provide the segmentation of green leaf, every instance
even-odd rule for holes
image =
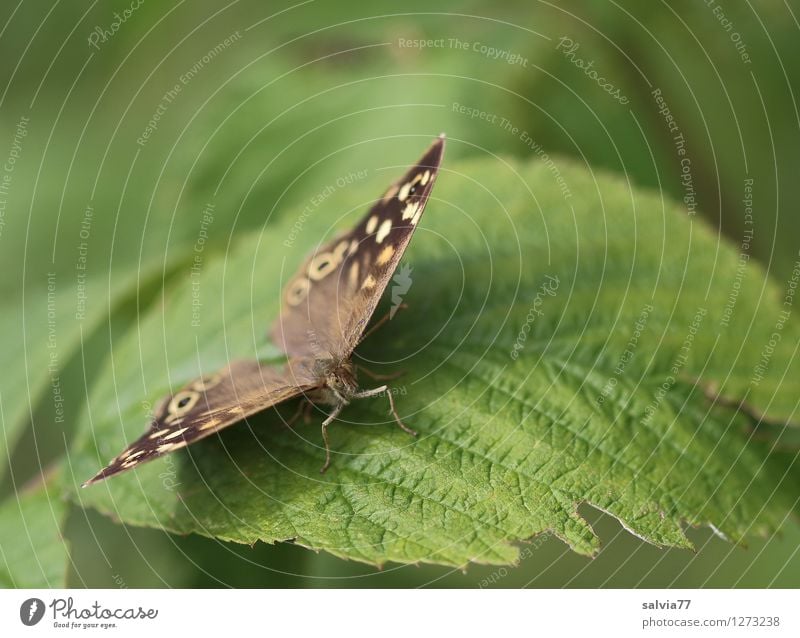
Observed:
[[[30,473],[40,473],[52,456],[62,458],[66,441],[71,438],[77,416],[82,409],[85,387],[105,353],[108,344],[135,322],[137,308],[146,306],[172,273],[180,258],[172,256],[161,261],[144,264],[136,271],[122,269],[120,274],[109,272],[103,277],[49,274],[44,287],[21,291],[19,297],[7,295],[19,304],[10,303],[0,318],[0,332],[5,338],[4,364],[15,373],[0,376],[0,471],[5,475],[7,462],[11,465],[10,472],[22,470],[24,482]],[[20,443],[29,427],[34,459],[18,453]],[[2,488],[11,488],[8,481]],[[186,251],[179,256],[186,259]]]
[[[41,288],[25,291],[15,306],[9,302],[0,316],[0,332],[4,337],[4,362],[9,372],[0,377],[0,470],[4,473],[12,451],[26,428],[31,423],[38,404],[43,404],[48,409],[47,421],[60,430],[64,428],[65,412],[69,407],[69,397],[65,397],[63,370],[80,345],[82,336],[90,334],[101,315],[97,312],[99,304],[91,304],[81,319],[75,319],[78,301],[74,278],[62,287],[60,279],[53,272]],[[87,284],[85,289],[90,297],[102,287],[98,279]]]
[[[60,532],[66,513],[68,503],[62,496],[61,486],[56,475],[5,500],[0,506],[0,586],[17,588],[43,588],[64,587],[68,560],[68,548]]]
[[[188,449],[86,490],[75,490],[75,500],[129,523],[241,542],[294,540],[298,544],[364,562],[510,563],[519,555],[514,543],[549,530],[582,555],[596,552],[600,542],[577,508],[585,502],[616,517],[633,533],[656,545],[689,547],[684,525],[707,525],[733,541],[777,528],[793,504],[793,488],[782,485],[783,470],[749,434],[747,420],[694,382],[700,377],[726,396],[742,397],[776,419],[793,415],[796,398],[784,380],[798,373],[793,344],[800,335],[795,317],[784,322],[762,379],[752,373],[780,315],[783,295],[751,261],[737,279],[738,255],[686,210],[616,178],[595,174],[562,160],[517,164],[504,160],[447,164],[406,257],[413,282],[404,299],[409,306],[359,348],[358,360],[377,372],[406,371],[393,385],[400,414],[421,436],[413,440],[390,423],[384,397],[353,403],[331,429],[333,467],[323,476],[318,471],[324,459],[317,412],[311,425],[286,428],[272,409]],[[277,315],[280,288],[310,247],[353,222],[389,180],[382,171],[335,193],[293,233],[294,216],[236,243],[227,255],[202,261],[202,271],[169,288],[163,307],[153,308],[127,338],[118,342],[90,397],[86,418],[93,430],[79,441],[70,460],[76,487],[144,430],[148,408],[172,388],[235,357],[254,356],[264,342],[267,325]],[[284,418],[298,407],[293,403],[280,408]],[[732,310],[728,305],[734,284],[738,292]]]

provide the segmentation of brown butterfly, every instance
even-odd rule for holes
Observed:
[[[174,394],[165,398],[158,407],[148,431],[85,483],[84,487],[200,440],[253,414],[302,394],[311,404],[333,406],[322,425],[322,434],[326,449],[326,458],[321,473],[331,464],[327,427],[351,401],[386,393],[394,419],[404,431],[416,436],[399,418],[388,386],[360,390],[356,376],[356,367],[351,358],[380,299],[410,241],[432,189],[444,151],[444,135],[441,135],[407,173],[389,188],[355,228],[316,250],[284,289],[282,302],[283,310],[271,329],[272,338],[289,357],[284,367],[265,365],[256,360],[236,361],[215,374],[195,380]]]

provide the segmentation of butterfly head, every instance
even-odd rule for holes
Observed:
[[[344,397],[349,399],[353,395],[358,392],[358,385],[355,371],[355,367],[352,360],[348,359],[339,363],[337,366],[329,371],[326,380],[326,385]]]
[[[328,358],[323,360],[316,360],[315,365],[315,374],[320,380],[321,385],[317,395],[317,401],[330,405],[347,404],[354,395],[359,391],[354,363],[349,359]]]

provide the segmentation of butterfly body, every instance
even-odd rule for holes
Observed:
[[[351,359],[337,360],[332,359],[326,363],[328,367],[322,385],[305,393],[306,405],[328,406],[332,409],[322,424],[322,434],[325,445],[326,455],[326,461],[319,472],[324,473],[330,465],[330,449],[327,428],[338,416],[344,408],[354,400],[372,397],[385,393],[389,401],[391,412],[398,426],[412,436],[416,436],[416,432],[407,427],[399,417],[391,394],[387,385],[369,389],[361,389],[357,381],[356,368]]]
[[[308,398],[312,403],[333,406],[349,403],[359,391],[359,387],[353,362],[349,359],[341,361],[336,361],[332,359],[329,364],[329,368],[325,375],[325,382],[323,386],[307,394]]]
[[[197,379],[163,400],[155,412],[149,429],[87,482],[86,486],[193,443],[267,408],[296,397],[304,397],[310,404],[330,406],[331,410],[321,426],[326,452],[325,471],[330,464],[330,450],[327,427],[351,401],[386,394],[396,424],[409,434],[417,434],[401,421],[387,385],[369,389],[360,389],[352,356],[380,299],[409,243],[430,194],[443,155],[444,135],[432,144],[419,161],[388,189],[354,228],[316,249],[284,288],[281,313],[271,329],[271,338],[288,356],[286,365],[279,367],[263,364],[256,360],[238,360],[214,374]]]
[[[330,406],[347,405],[360,392],[355,366],[350,358],[343,359],[333,358],[314,360],[313,367],[320,385],[310,389],[304,393],[304,398],[308,403],[319,406]]]

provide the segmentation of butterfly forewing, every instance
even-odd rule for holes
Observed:
[[[413,167],[388,189],[354,228],[315,251],[285,288],[282,300],[282,313],[273,325],[272,337],[290,356],[331,357],[345,360],[351,355],[372,315],[381,296],[406,249],[425,207],[440,165],[444,148],[444,137],[440,136]]]
[[[325,386],[331,370],[349,359],[404,252],[420,219],[438,171],[444,148],[444,136],[440,136],[413,167],[384,193],[355,228],[314,252],[284,290],[281,314],[272,327],[273,339],[290,357],[285,367],[262,366],[257,360],[235,362],[216,374],[196,380],[165,399],[156,411],[148,431],[116,457],[84,486],[135,467],[140,464],[191,444],[270,406]]]
[[[134,442],[84,485],[98,481],[193,443],[266,408],[301,394],[320,384],[311,361],[292,360],[283,368],[261,365],[257,360],[243,360],[234,362],[216,374],[198,379],[163,400],[156,410],[148,431]]]

